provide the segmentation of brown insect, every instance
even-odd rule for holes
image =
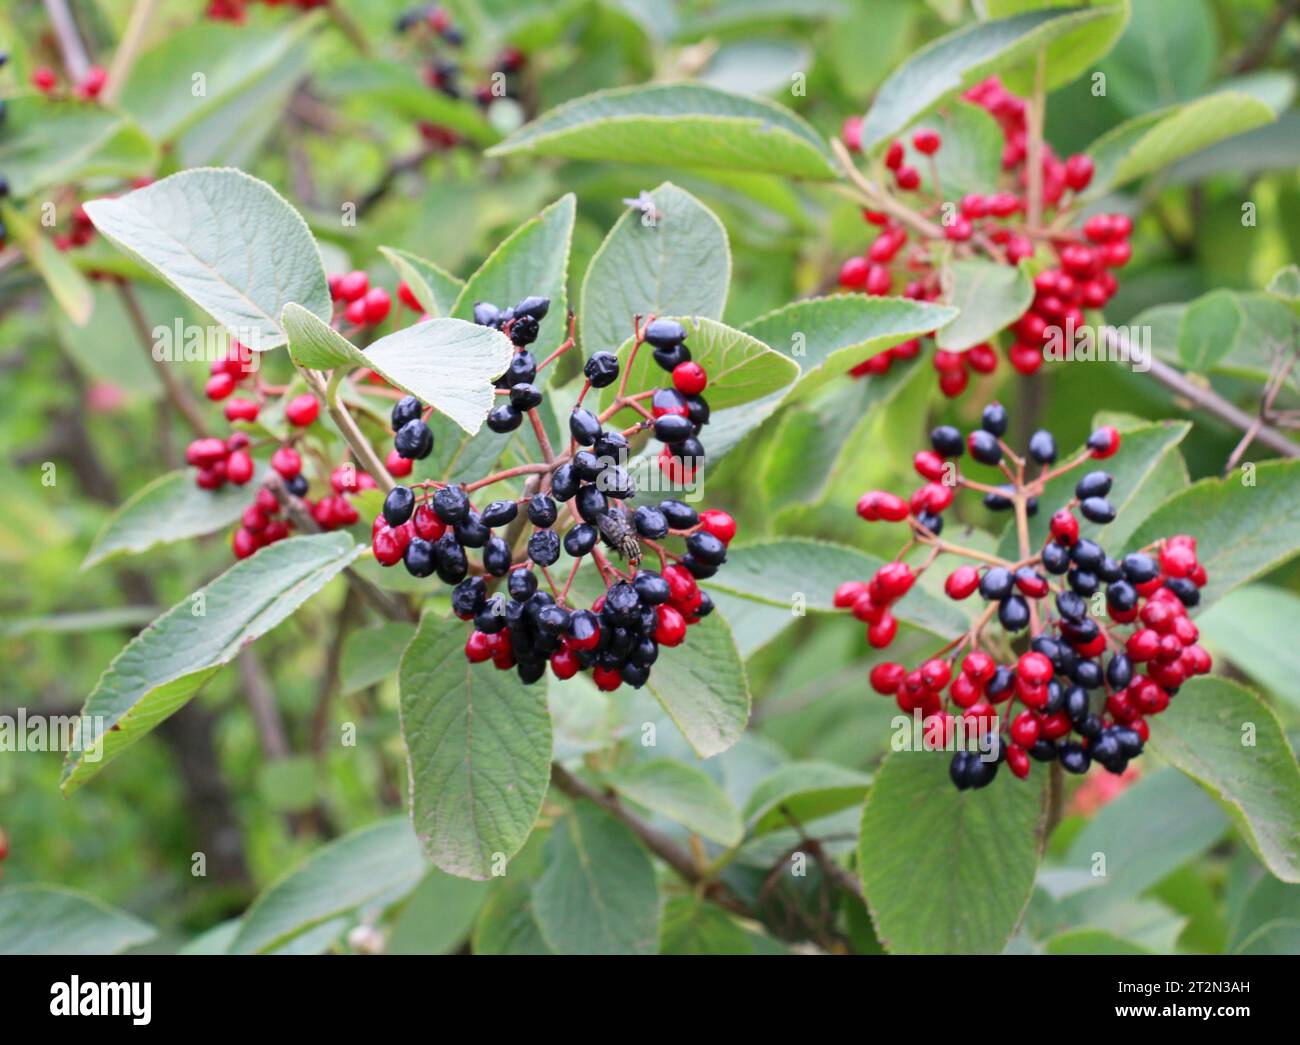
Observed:
[[[634,527],[625,509],[620,506],[611,506],[604,512],[596,516],[595,523],[605,542],[632,566],[637,566],[642,558],[641,547],[637,539]]]

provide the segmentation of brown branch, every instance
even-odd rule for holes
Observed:
[[[1240,54],[1232,67],[1232,72],[1237,75],[1251,71],[1266,62],[1287,22],[1300,11],[1300,0],[1285,0],[1276,10],[1273,16],[1261,32]]]
[[[107,81],[100,95],[105,105],[111,105],[117,100],[138,55],[149,23],[157,4],[157,0],[135,0],[129,21],[115,52],[108,71]]]
[[[153,352],[153,343],[147,318],[133,289],[128,282],[119,282],[118,288],[132,324],[144,350],[154,364],[154,368],[163,384],[167,398],[195,435],[201,437],[207,434],[204,418],[196,403],[167,361],[156,358]]]
[[[84,77],[90,66],[90,60],[66,0],[44,0],[47,13],[51,26],[55,34],[67,73],[74,82],[79,81]]]
[[[551,781],[556,788],[571,797],[584,799],[600,807],[628,827],[648,849],[670,866],[677,874],[690,884],[703,887],[704,895],[720,906],[735,913],[752,917],[752,913],[744,902],[734,895],[722,882],[708,878],[687,851],[622,805],[614,794],[595,788],[566,770],[558,763],[552,763]]]

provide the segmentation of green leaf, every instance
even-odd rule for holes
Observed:
[[[51,100],[37,94],[7,100],[4,133],[0,138],[0,166],[16,199],[25,199],[45,188],[100,177],[128,178],[148,173],[156,159],[156,149],[139,127],[128,117],[95,103],[67,100]]]
[[[85,326],[91,317],[94,301],[90,284],[64,253],[55,247],[52,238],[42,234],[15,208],[0,199],[0,218],[32,267],[40,275],[51,295],[71,322],[79,326]]]
[[[237,101],[292,58],[290,53],[303,48],[305,35],[320,22],[310,17],[288,22],[288,28],[273,30],[205,21],[171,33],[138,57],[122,90],[119,103],[157,143],[173,141],[196,123]]]
[[[708,582],[709,586],[752,601],[793,610],[800,595],[807,610],[817,612],[844,612],[834,609],[832,598],[835,588],[846,580],[870,578],[883,563],[880,559],[852,548],[827,542],[798,538],[777,540],[734,546],[729,550],[727,566]],[[966,630],[968,622],[963,614],[952,604],[934,597],[917,587],[891,609],[898,619],[943,637],[957,636]]]
[[[1276,714],[1247,689],[1227,679],[1205,676],[1193,679],[1181,687],[1166,712],[1151,719],[1151,745],[1161,757],[1199,782],[1226,807],[1253,850],[1275,876],[1290,883],[1300,882],[1300,768]]]
[[[296,537],[272,544],[236,563],[209,584],[178,603],[128,643],[103,673],[81,713],[103,732],[93,749],[69,752],[60,785],[65,794],[71,794],[130,746],[183,706],[221,667],[232,660],[244,647],[278,625],[350,563],[362,549],[346,532]]]
[[[184,171],[120,197],[89,201],[84,207],[98,230],[125,252],[150,266],[252,350],[265,350],[283,345],[288,338],[279,321],[284,306],[293,301],[327,322],[333,312],[321,255],[303,219],[271,186],[235,169],[204,168]]]
[[[1119,426],[1122,436],[1120,448],[1114,455],[1096,466],[1112,476],[1112,486],[1107,498],[1118,514],[1114,523],[1102,526],[1080,518],[1080,535],[1109,546],[1121,546],[1141,523],[1139,519],[1129,517],[1141,512],[1143,493],[1158,482],[1158,478],[1192,427],[1188,422],[1166,420],[1134,427]],[[1086,465],[1049,481],[1039,499],[1039,512],[1028,520],[1030,551],[1039,549],[1048,538],[1051,514],[1074,498],[1074,487],[1087,469]],[[998,554],[1004,557],[1020,558],[1015,521],[1008,521],[999,544]],[[1083,448],[1059,458],[1064,461],[1072,460]]]
[[[488,883],[472,881],[431,870],[406,901],[389,934],[385,953],[402,955],[454,953],[469,937],[479,914],[492,889]]]
[[[1033,284],[1024,266],[1011,266],[986,259],[967,259],[953,262],[948,268],[951,275],[951,287],[948,293],[948,304],[960,309],[959,316],[938,330],[936,337],[936,347],[950,351],[960,351],[986,341],[1020,317],[1032,302],[1034,293]]]
[[[1033,65],[1034,55],[1055,40],[1068,40],[1068,35],[1091,26],[1112,25],[1120,15],[1121,4],[1103,7],[1037,10],[968,26],[940,38],[917,51],[883,83],[866,115],[862,133],[863,150],[870,151],[903,131],[919,117],[950,96],[999,71],[1019,65]],[[1047,84],[1053,87],[1075,77],[1096,57],[1088,53],[1082,66],[1076,60],[1047,62]]]
[[[153,927],[86,894],[58,886],[33,884],[10,886],[0,890],[0,955],[92,955],[115,954],[150,941],[157,935]]]
[[[796,363],[748,334],[704,317],[677,316],[687,331],[687,344],[694,360],[707,370],[709,380],[706,395],[711,408],[716,411],[751,403],[790,386],[797,377],[799,369]],[[663,371],[654,360],[652,348],[643,344],[629,367],[627,361],[634,340],[629,336],[618,352],[627,371],[627,392],[632,393],[657,387],[663,384]],[[618,382],[602,390],[601,408],[611,405],[617,395]]]
[[[1300,267],[1295,264],[1291,264],[1279,270],[1274,274],[1266,288],[1267,293],[1289,304],[1300,315]]]
[[[482,880],[493,874],[495,860],[512,858],[528,837],[539,815],[549,782],[552,732],[544,685],[525,686],[513,672],[499,672],[486,665],[469,664],[464,655],[465,624],[427,614],[402,659],[399,678],[402,732],[406,746],[413,823],[428,858],[444,872]]]
[[[669,898],[663,908],[659,950],[661,954],[684,955],[749,955],[755,953],[754,943],[744,929],[729,915],[717,906],[693,895],[682,895]]]
[[[143,627],[157,615],[157,608],[147,605],[126,605],[85,611],[0,619],[0,637],[17,638],[32,635],[79,634],[91,632]]]
[[[1099,197],[1135,179],[1155,172],[1222,140],[1271,122],[1276,116],[1267,104],[1243,92],[1222,91],[1197,100],[1135,117],[1107,132],[1091,144],[1087,151],[1094,161],[1095,174],[1085,196],[1089,199]]]
[[[635,316],[693,315],[720,321],[726,301],[731,272],[731,260],[726,231],[714,213],[688,192],[666,181],[649,193],[657,213],[649,216],[631,208],[619,218],[590,262],[583,284],[579,320],[583,351],[588,355],[601,350],[616,351],[626,340]]]
[[[92,307],[88,322],[78,326],[65,312],[55,319],[59,344],[88,381],[109,384],[120,390],[125,398],[132,403],[157,400],[163,393],[163,386],[149,352],[143,349],[117,285],[102,281],[90,284]],[[169,328],[177,316],[178,299],[168,288],[145,284],[133,287],[147,321],[164,322]]]
[[[870,787],[871,777],[867,774],[826,762],[803,761],[785,764],[763,779],[752,792],[743,812],[747,833],[756,836],[792,826],[800,827],[820,818],[860,803]]]
[[[380,245],[379,250],[393,266],[401,280],[405,281],[427,314],[434,316],[448,316],[464,287],[464,281],[441,268],[434,263],[407,251]]]
[[[472,101],[451,98],[422,82],[415,64],[363,58],[313,75],[313,84],[323,96],[339,104],[355,102],[377,103],[389,112],[417,121],[426,121],[452,130],[478,146],[490,145],[500,140],[500,135]]]
[[[653,954],[657,952],[659,929],[659,902],[654,868],[648,856],[630,830],[599,809],[581,802],[553,828],[546,847],[546,868],[532,892],[534,914],[543,937],[550,949],[559,954]]]
[[[1251,584],[1234,590],[1196,618],[1202,643],[1209,645],[1257,683],[1300,710],[1300,691],[1294,682],[1300,675],[1300,645],[1294,642],[1295,622],[1300,620],[1300,597],[1285,588],[1264,584]]]
[[[1187,532],[1198,540],[1198,559],[1208,573],[1208,583],[1201,590],[1200,606],[1202,611],[1236,587],[1251,580],[1300,554],[1300,508],[1296,505],[1300,485],[1300,460],[1268,461],[1236,471],[1224,479],[1208,478],[1197,482],[1164,503],[1137,529],[1128,546],[1140,549],[1156,540]],[[1253,476],[1254,485],[1243,485],[1243,479]]]
[[[836,169],[824,140],[800,117],[780,105],[696,84],[681,83],[621,88],[596,92],[563,104],[530,123],[488,151],[488,155],[555,155],[573,159],[688,167],[715,167],[823,180],[836,178]]]
[[[999,953],[1013,934],[1033,890],[1039,855],[1039,834],[1046,819],[1048,774],[1040,769],[1029,781],[1013,780],[1005,768],[989,787],[959,792],[948,778],[949,753],[894,751],[882,762],[864,806],[857,860],[872,919],[882,944],[893,953]]]
[[[698,756],[707,758],[725,751],[739,740],[749,719],[751,702],[744,667],[727,623],[715,615],[705,618],[691,629],[690,641],[666,652],[656,663],[646,687],[663,707]]]
[[[1225,173],[1238,178],[1249,178],[1260,172],[1275,170],[1290,170],[1300,165],[1300,111],[1293,109],[1282,113],[1275,121],[1240,134],[1235,133],[1174,163],[1162,173],[1163,184],[1180,185],[1203,181],[1212,176]]]
[[[345,639],[340,664],[340,690],[345,695],[356,692],[377,684],[395,674],[402,654],[416,633],[416,625],[401,621],[392,621],[351,632]]]
[[[1048,954],[1059,955],[1148,955],[1154,953],[1148,949],[1105,930],[1086,928],[1079,928],[1065,931],[1053,937],[1045,943],[1045,949]]]
[[[156,546],[217,532],[236,523],[249,502],[249,486],[228,485],[217,491],[204,490],[196,487],[192,470],[182,469],[161,475],[133,494],[106,520],[87,553],[81,569],[87,569],[111,558],[142,553]]]
[[[741,330],[795,360],[801,368],[797,391],[802,398],[827,382],[839,378],[854,365],[894,345],[937,329],[957,316],[957,311],[949,306],[901,299],[850,294],[802,300],[768,313],[744,325]]]
[[[504,308],[513,306],[526,296],[537,295],[550,298],[549,310],[541,325],[536,345],[545,355],[563,342],[568,332],[567,275],[575,212],[575,196],[570,192],[521,225],[493,251],[462,289],[452,309],[452,316],[472,321],[475,301],[487,301]]]
[[[302,934],[380,899],[391,903],[410,892],[428,871],[407,818],[398,816],[372,824],[337,839],[312,853],[302,865],[284,875],[257,897],[245,915],[238,933],[230,947],[230,954],[267,953],[281,948]]]
[[[1101,67],[1106,79],[1106,95],[1128,114],[1138,114],[1193,98],[1205,88],[1213,75],[1218,56],[1218,35],[1214,16],[1206,0],[1143,0],[1135,5],[1128,26]]]
[[[471,435],[478,432],[494,400],[493,381],[505,371],[513,350],[509,340],[498,331],[458,319],[441,318],[418,322],[380,338],[362,351],[310,311],[292,303],[285,306],[281,318],[292,359],[301,366],[320,369],[363,367],[372,369],[392,385],[428,403]]]
[[[742,838],[742,824],[738,813],[712,779],[700,769],[667,759],[656,759],[621,767],[606,775],[606,780],[619,794],[653,812],[673,820],[702,837],[726,846],[734,846]]]
[[[1184,314],[1179,335],[1178,351],[1185,368],[1202,374],[1209,373],[1221,359],[1228,354],[1245,320],[1232,291],[1216,290],[1191,303]]]
[[[1064,901],[1069,911],[1084,920],[1089,909],[1135,897],[1215,844],[1229,828],[1228,819],[1211,798],[1186,776],[1170,769],[1160,769],[1143,776],[1139,781],[1102,807],[1075,838],[1063,862],[1065,868],[1095,875],[1097,855],[1104,857],[1104,873],[1097,888],[1086,888]],[[1155,809],[1162,810],[1159,818],[1151,815]]]
[[[1225,950],[1227,954],[1282,954],[1294,956],[1300,948],[1300,887],[1282,882],[1270,875],[1261,873],[1242,899],[1240,908],[1232,922],[1231,931]]]
[[[1001,162],[1005,139],[997,120],[984,109],[972,103],[957,101],[942,110],[925,116],[924,126],[940,133],[944,147],[932,158],[938,177],[937,191],[930,170],[930,159],[917,151],[910,140],[901,139],[905,152],[904,163],[915,167],[922,175],[922,190],[944,200],[956,200],[968,193],[990,193],[996,191],[1002,171]]]
[[[1098,60],[1110,52],[1124,31],[1130,16],[1131,0],[986,0],[983,13],[985,18],[1003,18],[1029,10],[1045,8],[1106,8],[1107,13],[1053,38],[1047,45],[1044,83],[1049,91],[1095,70]],[[1006,89],[1023,96],[1029,96],[1034,90],[1035,68],[1031,60],[1003,70],[1000,75]]]

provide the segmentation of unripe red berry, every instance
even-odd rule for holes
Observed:
[[[673,647],[678,645],[684,640],[686,629],[686,623],[681,613],[670,605],[661,605],[656,607],[657,622],[654,635],[656,641],[662,646]]]
[[[989,343],[981,343],[973,346],[965,352],[967,365],[978,373],[986,374],[994,372],[997,366],[997,355],[995,350]]]
[[[1037,741],[1040,733],[1040,725],[1038,719],[1033,713],[1026,711],[1016,716],[1013,720],[1010,729],[1011,738],[1016,743],[1025,748],[1033,747]]]
[[[921,180],[920,173],[916,168],[909,166],[902,166],[896,171],[895,176],[898,187],[906,191],[914,191],[920,186]]]
[[[301,458],[297,451],[291,447],[283,446],[276,450],[271,459],[272,468],[284,479],[291,479],[300,473],[302,465]]]
[[[838,586],[833,596],[833,605],[839,608],[849,608],[860,598],[867,593],[867,585],[860,581],[847,581]]]
[[[897,632],[897,620],[886,611],[877,622],[870,625],[867,630],[867,635],[870,645],[877,649],[886,647],[892,642]]]
[[[383,287],[374,287],[367,291],[363,299],[365,312],[365,321],[369,324],[377,324],[386,319],[391,309],[391,297]]]
[[[232,422],[241,420],[251,422],[257,418],[259,411],[259,407],[257,403],[250,400],[236,397],[228,400],[223,409],[224,414],[227,420]]]
[[[567,680],[577,674],[581,666],[576,654],[569,646],[565,645],[550,658],[551,668],[556,677],[562,680]]]
[[[884,163],[887,169],[897,171],[901,166],[905,155],[903,143],[893,140],[887,148],[884,158]]]
[[[704,368],[694,361],[687,361],[677,365],[672,372],[672,378],[675,389],[684,395],[697,395],[703,392],[707,385],[708,377]]]
[[[876,692],[882,695],[892,695],[897,691],[906,673],[902,665],[891,662],[882,662],[874,665],[869,674],[869,680],[872,687]]]
[[[469,635],[465,644],[465,653],[467,660],[471,663],[481,663],[492,657],[493,651],[492,636],[474,629]]]
[[[861,289],[866,285],[870,264],[865,257],[854,256],[847,259],[842,265],[839,276],[839,285],[846,289]]]
[[[205,396],[212,401],[220,401],[232,394],[236,386],[235,379],[225,372],[210,377],[205,388]]]
[[[241,527],[235,531],[232,537],[232,550],[237,559],[245,559],[252,555],[258,548],[259,544],[257,535]]]
[[[253,478],[255,466],[251,457],[246,451],[241,449],[230,454],[226,463],[226,472],[228,480],[238,485],[243,485]]]
[[[892,286],[892,278],[887,268],[880,264],[871,264],[868,269],[864,289],[869,296],[883,296],[889,293]]]
[[[1079,540],[1079,525],[1077,519],[1068,508],[1062,508],[1053,514],[1048,525],[1052,536],[1058,543],[1068,546],[1073,546]]]
[[[404,281],[399,281],[397,288],[397,293],[399,301],[404,305],[414,311],[419,312],[424,312],[423,307],[415,296],[409,285]]]
[[[939,132],[929,129],[923,129],[917,131],[913,136],[912,141],[913,147],[919,152],[925,155],[932,155],[941,149],[942,141]]]
[[[338,279],[338,297],[351,303],[363,298],[369,288],[368,276],[364,271],[355,270],[342,276]]]
[[[941,481],[945,473],[945,463],[943,458],[933,450],[918,451],[914,456],[913,462],[916,472],[926,479],[936,482]]]
[[[1094,173],[1094,165],[1092,159],[1085,154],[1074,154],[1065,162],[1064,174],[1065,185],[1076,192],[1085,189],[1091,181]]]
[[[1035,651],[1031,651],[1021,655],[1017,662],[1016,671],[1017,676],[1031,683],[1045,683],[1051,680],[1054,670],[1051,660],[1041,653]]]
[[[390,450],[385,459],[385,468],[394,478],[400,478],[409,475],[413,469],[414,464],[413,460],[403,457],[395,450]]]
[[[980,578],[978,570],[972,566],[961,566],[952,572],[945,581],[945,593],[954,600],[963,600],[972,594],[978,587]]]
[[[925,662],[920,669],[922,679],[928,688],[932,690],[938,690],[947,685],[952,676],[951,667],[948,662],[935,656]]]
[[[854,115],[846,118],[843,122],[840,136],[847,148],[854,153],[861,150],[861,139],[863,123],[863,116]]]
[[[1029,757],[1024,749],[1013,743],[1008,745],[1006,753],[1006,759],[1008,767],[1014,776],[1020,779],[1026,779],[1030,773],[1031,765]]]
[[[43,93],[50,93],[57,86],[57,78],[55,73],[49,66],[38,66],[31,72],[31,81],[34,86]]]
[[[899,562],[893,562],[885,565],[878,570],[875,579],[884,593],[891,602],[900,598],[910,590],[916,578],[914,573],[907,564]]]
[[[310,425],[317,419],[319,412],[319,403],[316,397],[308,392],[294,397],[286,406],[285,411],[286,419],[292,424],[299,427],[304,427]]]
[[[709,509],[700,513],[700,521],[702,529],[716,537],[724,544],[729,544],[737,532],[737,525],[733,517],[726,512],[716,509]]]
[[[601,667],[595,667],[592,672],[592,680],[601,691],[610,692],[617,690],[622,685],[622,676],[618,670]]]

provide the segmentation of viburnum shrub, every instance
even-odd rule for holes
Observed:
[[[1058,465],[1056,440],[1046,428],[1033,433],[1023,456],[1007,445],[1008,412],[1000,403],[985,406],[979,427],[965,435],[947,424],[930,432],[931,448],[915,453],[914,469],[926,481],[907,499],[885,491],[871,490],[859,499],[856,512],[865,520],[906,523],[911,534],[897,557],[866,581],[848,580],[835,591],[834,604],[866,623],[869,644],[881,650],[893,643],[899,625],[891,610],[943,556],[970,560],[947,573],[945,596],[959,602],[977,594],[986,605],[968,631],[913,667],[886,660],[870,669],[870,684],[877,693],[894,697],[901,711],[922,715],[925,745],[946,750],[956,744],[949,775],[959,789],[985,787],[1004,760],[1016,777],[1028,777],[1032,761],[1059,762],[1066,771],[1081,775],[1095,762],[1113,774],[1122,774],[1150,736],[1146,718],[1164,711],[1185,681],[1209,672],[1212,662],[1187,611],[1198,604],[1208,574],[1197,558],[1195,537],[1177,533],[1117,559],[1097,542],[1080,536],[1079,516],[1101,526],[1115,521],[1116,509],[1107,498],[1114,480],[1104,469],[1091,470],[1078,479],[1072,498],[1052,511],[1049,536],[1039,549],[1029,547],[1027,519],[1039,511],[1039,499],[1049,481],[1114,455],[1122,438],[1112,425],[1095,430],[1078,456]],[[982,493],[985,508],[1015,515],[1020,557],[1013,561],[944,540],[944,513],[961,490]],[[1008,482],[994,484],[971,476],[958,462],[968,453],[974,474],[997,470]],[[915,569],[901,558],[916,545],[929,552]],[[995,616],[1001,633],[990,633]]]
[[[508,434],[530,419],[540,458],[464,485],[432,481],[390,489],[372,528],[372,553],[383,567],[401,562],[413,577],[437,576],[452,588],[452,611],[473,625],[464,652],[472,664],[490,660],[499,671],[514,668],[525,683],[537,682],[548,665],[560,680],[589,669],[599,690],[644,686],[662,647],[682,644],[688,627],[713,612],[712,599],[696,583],[718,572],[737,526],[729,514],[716,510],[700,512],[678,498],[629,507],[637,486],[625,467],[632,439],[647,431],[664,444],[657,463],[665,475],[693,474],[705,455],[698,436],[708,421],[707,372],[691,359],[684,327],[676,320],[635,317],[635,334],[628,366],[647,343],[672,385],[628,394],[617,356],[607,352],[592,353],[583,366],[584,381],[568,416],[569,446],[559,452],[553,450],[537,410],[544,402],[538,375],[575,346],[572,314],[568,338],[538,364],[530,349],[551,303],[533,295],[506,309],[486,301],[474,304],[475,321],[506,333],[516,349],[496,391],[505,401],[491,410],[486,423],[495,432]],[[404,461],[426,458],[434,449],[425,406],[409,395],[393,406],[394,452]],[[581,566],[590,561],[605,590],[587,609],[575,604],[573,585]],[[526,474],[534,481],[524,497],[488,500],[479,491]],[[614,401],[597,414],[582,405],[589,392],[619,383]],[[628,408],[643,418],[623,430],[604,427]],[[561,585],[550,574],[562,550],[572,562]],[[682,539],[685,554],[676,554],[660,543],[669,537]],[[658,571],[641,566],[647,551],[658,559]],[[480,562],[472,562],[468,550],[478,551]]]
[[[1023,375],[1036,374],[1043,362],[1043,343],[1052,330],[1083,328],[1086,310],[1100,310],[1119,289],[1115,271],[1130,261],[1132,221],[1125,213],[1100,213],[1080,218],[1078,196],[1093,181],[1094,161],[1083,153],[1060,160],[1044,140],[1035,159],[1028,152],[1025,102],[992,77],[968,89],[962,97],[993,114],[1006,137],[1001,161],[1006,187],[999,192],[963,194],[955,208],[945,200],[934,156],[944,147],[939,131],[923,128],[912,133],[910,156],[902,140],[892,140],[878,161],[887,174],[878,184],[892,184],[874,208],[863,209],[864,221],[880,230],[864,254],[846,259],[839,272],[840,287],[880,297],[897,293],[914,300],[940,300],[950,291],[943,279],[943,269],[953,258],[982,257],[1012,266],[1033,258],[1040,243],[1052,256],[1034,275],[1031,307],[1009,325],[1014,340],[1004,349],[1012,366]],[[999,356],[993,341],[984,341],[957,352],[936,347],[931,357],[942,393],[951,398],[965,392],[972,372],[988,375],[996,370]],[[886,373],[894,362],[913,358],[921,352],[925,338],[912,338],[880,351],[852,368],[855,377]],[[840,131],[848,149],[859,152],[863,118],[850,117]],[[1041,201],[1034,214],[1031,199]]]

